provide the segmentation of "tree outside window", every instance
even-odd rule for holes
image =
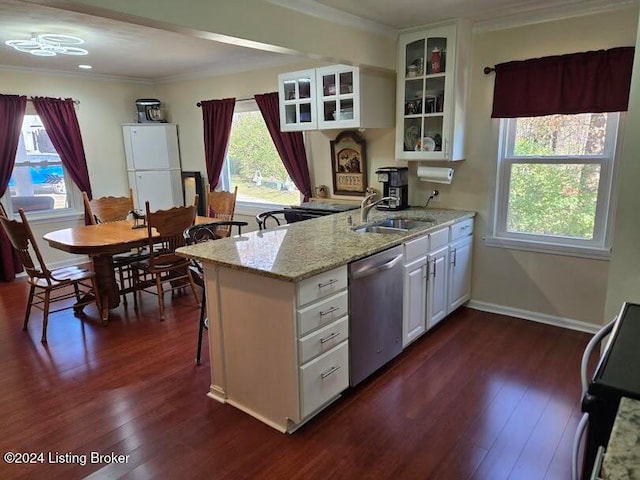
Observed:
[[[300,193],[291,180],[274,145],[262,116],[254,102],[255,109],[250,111],[242,111],[234,113],[225,167],[223,171],[223,185],[229,189],[238,186],[238,201],[251,203],[285,205],[300,204]]]

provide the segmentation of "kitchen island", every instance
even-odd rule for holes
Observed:
[[[395,212],[371,211],[369,224],[390,217],[402,217],[429,222],[417,228],[396,233],[359,233],[354,230],[360,222],[359,211],[339,213],[267,230],[181,248],[178,253],[201,261],[204,266],[209,324],[210,361],[212,380],[209,395],[216,400],[233,405],[281,431],[293,431],[337,398],[348,385],[348,341],[347,264],[473,217],[475,212],[438,209],[412,208]]]

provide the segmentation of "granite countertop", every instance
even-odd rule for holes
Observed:
[[[604,458],[601,476],[603,480],[640,480],[640,401],[623,397],[620,402],[618,411]]]
[[[460,221],[475,216],[475,212],[444,209],[411,208],[403,211],[379,211],[372,208],[367,224],[389,217],[400,217],[421,220],[433,220],[428,225],[395,234],[359,233],[352,230],[360,223],[360,212],[356,210],[321,217],[266,230],[180,248],[177,254],[221,266],[251,272],[287,281],[295,282],[389,248]],[[348,217],[352,217],[353,225],[348,225]]]

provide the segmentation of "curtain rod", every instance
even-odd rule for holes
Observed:
[[[495,67],[484,67],[484,74],[488,74],[492,72],[495,72]]]
[[[253,100],[256,100],[253,98],[243,98],[239,99],[236,99],[237,102]],[[202,103],[201,102],[197,102],[196,105],[197,107],[201,107],[202,105]]]
[[[73,99],[74,106],[75,105],[80,105],[80,101],[75,99]],[[27,98],[28,103],[29,102],[32,102],[32,98]]]

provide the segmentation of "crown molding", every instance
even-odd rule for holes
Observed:
[[[297,57],[288,57],[284,56],[280,59],[252,60],[250,64],[241,60],[234,62],[226,62],[223,66],[207,67],[201,70],[193,71],[187,73],[159,78],[151,81],[155,84],[163,84],[187,80],[195,80],[203,78],[214,77],[246,72],[264,68],[268,68],[301,63],[304,59]]]
[[[499,13],[487,14],[474,20],[473,29],[473,34],[484,33],[500,30],[575,17],[593,15],[599,13],[625,9],[638,8],[639,0],[574,0],[571,4],[559,0],[551,4],[547,3],[543,6],[526,8],[519,6],[501,9]]]
[[[386,25],[351,14],[338,9],[321,4],[312,0],[266,0],[266,2],[310,16],[323,19],[333,23],[362,30],[381,35],[391,37],[395,39],[398,35],[399,30]]]
[[[109,75],[95,74],[95,73],[63,71],[61,70],[24,67],[19,67],[0,64],[0,71],[13,71],[15,72],[48,75],[59,77],[64,77],[76,79],[87,79],[109,81],[120,81],[124,82],[151,85],[156,82],[152,79],[144,79],[132,77]]]

